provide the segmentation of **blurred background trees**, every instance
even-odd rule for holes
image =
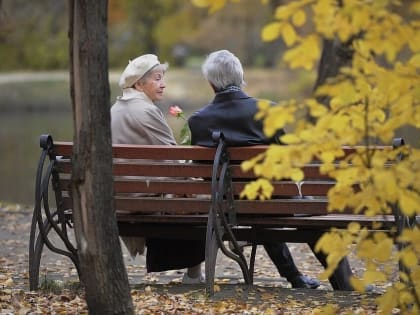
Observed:
[[[109,68],[120,68],[126,65],[128,59],[147,52],[158,54],[162,60],[166,60],[173,66],[182,66],[195,61],[194,56],[205,54],[212,50],[224,48],[234,51],[241,59],[245,66],[271,66],[275,65],[283,45],[281,41],[265,43],[261,40],[260,32],[263,25],[271,16],[274,4],[282,1],[272,1],[273,6],[261,6],[259,1],[243,1],[240,6],[228,3],[226,9],[209,16],[205,11],[193,6],[190,1],[180,0],[127,0],[123,1],[109,0]],[[7,0],[2,3],[0,22],[0,71],[27,69],[35,70],[68,69],[68,36],[67,1],[41,0],[34,2],[22,0]]]

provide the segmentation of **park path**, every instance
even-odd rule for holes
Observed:
[[[28,289],[28,247],[31,218],[31,209],[15,205],[0,205],[0,265],[5,273],[9,274],[18,288]],[[184,270],[178,270],[165,272],[147,273],[145,269],[145,255],[138,256],[133,260],[123,244],[123,254],[129,278],[131,284],[157,284],[180,283]],[[76,270],[68,258],[55,254],[44,248],[40,274],[42,278],[65,281],[77,279]],[[284,279],[279,277],[275,268],[261,246],[257,251],[255,271],[255,284],[285,287],[290,286]],[[303,273],[316,277],[322,270],[321,266],[311,253],[306,244],[290,244],[291,250],[298,266]],[[243,283],[242,274],[238,265],[219,252],[216,273],[217,281],[221,283]],[[322,281],[322,288],[328,290],[332,289],[327,281]],[[249,250],[245,249],[246,254],[249,255]]]

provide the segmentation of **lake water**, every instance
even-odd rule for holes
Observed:
[[[63,112],[57,113],[48,112],[44,113],[35,112],[31,113],[20,113],[3,113],[0,117],[0,162],[0,201],[32,205],[34,198],[34,181],[37,165],[37,160],[40,154],[41,150],[39,146],[39,137],[41,134],[48,133],[58,140],[71,140],[73,131],[72,114]]]
[[[32,205],[34,200],[34,180],[38,161],[41,151],[39,144],[39,138],[41,134],[50,134],[55,141],[72,141],[73,137],[73,120],[71,112],[20,112],[18,113],[1,113],[0,119],[0,202],[4,202],[19,203],[27,205]],[[181,121],[176,121],[172,117],[168,117],[168,122],[175,131],[179,130],[181,126]]]

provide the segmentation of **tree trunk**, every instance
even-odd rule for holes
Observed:
[[[352,61],[353,57],[353,52],[352,45],[354,38],[349,38],[346,43],[340,42],[338,38],[333,39],[323,39],[323,49],[318,69],[318,73],[317,80],[314,86],[314,90],[325,83],[326,83],[327,79],[335,77],[338,74],[341,67],[350,65]],[[328,102],[328,98],[320,96],[320,101],[325,104],[329,103]],[[343,0],[336,0],[338,6],[341,7],[343,4]],[[362,34],[357,35],[362,37]]]
[[[70,43],[70,60],[71,92],[74,120],[74,141],[72,187],[74,225],[79,257],[81,265],[81,280],[85,287],[87,304],[91,314],[133,314],[133,307],[127,275],[122,255],[115,212],[113,206],[112,151],[110,124],[110,94],[108,76],[107,35],[107,0],[92,1],[88,0],[70,0],[70,25],[69,29]]]
[[[337,39],[323,39],[323,49],[321,57],[318,68],[317,80],[314,86],[314,90],[325,83],[328,79],[336,77],[339,73],[341,67],[351,65],[353,54],[351,47],[352,40],[350,40],[346,43],[342,43]],[[318,95],[317,98],[318,101],[328,107],[329,101],[329,97],[321,95]],[[307,114],[307,120],[313,123],[316,121],[312,116],[308,115]]]
[[[341,43],[338,39],[332,40],[328,39],[324,39],[323,44],[323,49],[318,69],[318,73],[317,80],[315,84],[315,89],[326,82],[327,79],[335,77],[339,73],[339,69],[344,66],[348,66],[351,64],[353,53],[351,47],[352,40],[347,43]]]

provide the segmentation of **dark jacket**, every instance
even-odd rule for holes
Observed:
[[[262,121],[255,120],[255,115],[258,111],[257,104],[258,100],[247,95],[242,91],[236,91],[217,94],[211,103],[194,113],[188,120],[189,127],[192,135],[191,144],[211,147],[216,145],[212,140],[212,131],[222,131],[228,146],[245,146],[274,143],[280,143],[278,137],[285,133],[281,130],[272,138],[268,138],[264,135]]]

